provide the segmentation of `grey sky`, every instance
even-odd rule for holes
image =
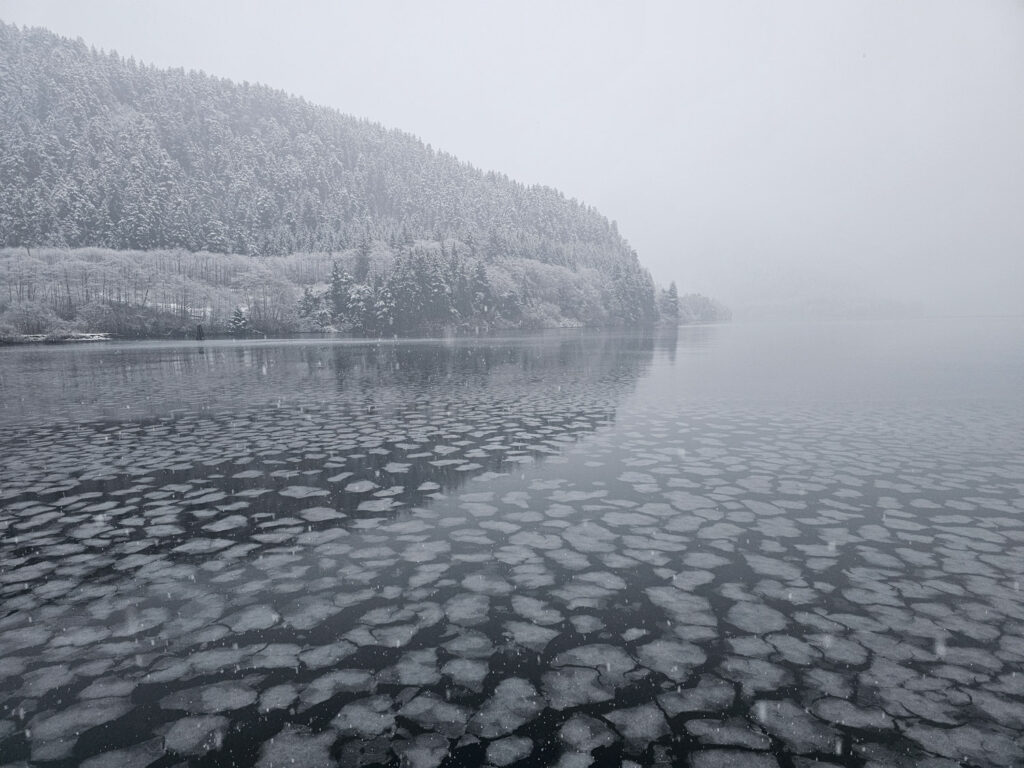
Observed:
[[[892,298],[947,312],[1024,313],[1024,7],[1020,0],[922,0],[751,2],[362,2],[173,2],[0,0],[0,20],[39,26],[158,65],[196,68],[233,79],[262,82],[407,131],[482,168],[500,170],[524,182],[551,184],[614,218],[659,282],[712,294],[747,311],[829,311]]]

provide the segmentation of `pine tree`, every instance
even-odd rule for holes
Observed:
[[[678,321],[679,317],[679,298],[676,284],[673,280],[670,284],[667,292],[666,307],[665,307],[668,320]]]
[[[349,309],[349,319],[357,332],[366,333],[372,331],[375,322],[374,309],[374,299],[371,288],[364,284],[355,284],[351,290]]]
[[[402,254],[396,259],[388,282],[389,292],[394,303],[393,321],[397,332],[404,332],[413,328],[422,316],[421,285],[413,269],[411,259],[408,254]]]
[[[494,303],[490,284],[484,263],[478,260],[472,282],[473,300],[473,316],[481,318],[488,318]]]
[[[330,280],[330,285],[328,293],[331,316],[339,322],[352,322],[351,309],[352,293],[353,285],[351,277],[340,266],[337,262],[333,262]]]
[[[395,302],[390,290],[387,285],[381,285],[375,290],[374,315],[375,330],[380,334],[386,334],[392,331],[394,324]]]
[[[236,307],[229,322],[229,333],[234,336],[241,336],[248,332],[249,328],[249,324],[242,307]]]
[[[364,235],[361,241],[355,258],[354,271],[354,275],[356,283],[365,283],[369,272],[371,249],[371,244],[368,237]]]
[[[322,297],[314,293],[310,287],[306,286],[303,290],[303,294],[299,302],[298,312],[300,317],[312,319],[318,314],[322,303]]]

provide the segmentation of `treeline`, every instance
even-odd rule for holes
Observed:
[[[342,253],[298,253],[276,258],[180,251],[116,251],[105,249],[0,249],[0,338],[26,334],[60,334],[75,331],[108,333],[121,337],[152,338],[184,335],[201,323],[209,333],[274,334],[331,330],[378,336],[449,331],[482,331],[497,328],[636,325],[676,319],[674,285],[656,302],[648,299],[656,293],[646,272],[613,267],[607,273],[591,268],[571,269],[527,259],[507,258],[494,265],[474,254],[472,247],[458,241],[416,242],[396,249],[383,242],[366,241]]]
[[[679,322],[685,324],[727,322],[732,319],[732,312],[720,302],[698,293],[691,293],[678,297],[676,316]]]

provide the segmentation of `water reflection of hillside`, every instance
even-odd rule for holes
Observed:
[[[6,419],[17,421],[4,448],[2,498],[10,507],[62,513],[41,527],[15,519],[13,529],[26,528],[4,557],[43,559],[54,542],[86,536],[106,550],[94,565],[101,569],[148,544],[179,555],[208,554],[236,545],[247,549],[283,545],[303,534],[421,505],[475,477],[484,480],[518,472],[614,419],[615,408],[649,366],[656,345],[653,336],[577,336],[524,339],[490,343],[345,345],[223,345],[163,348],[154,344],[84,353],[26,355],[5,383]],[[41,428],[48,404],[71,415]],[[97,502],[104,508],[83,534],[80,512],[94,512]]]
[[[137,422],[178,412],[323,402],[355,394],[371,396],[377,405],[437,394],[437,387],[461,389],[498,386],[505,395],[526,383],[555,386],[585,382],[589,392],[614,397],[615,389],[642,374],[650,361],[657,340],[651,335],[608,336],[583,332],[561,333],[516,339],[359,343],[333,341],[169,343],[124,344],[3,350],[3,373],[0,377],[0,422],[11,426],[48,425],[58,422]]]

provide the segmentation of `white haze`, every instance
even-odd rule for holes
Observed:
[[[482,168],[500,170],[521,181],[555,186],[615,219],[658,282],[717,296],[746,316],[926,312],[955,314],[1024,314],[1024,4],[1010,0],[806,2],[395,2],[59,2],[0,0],[0,20],[49,29],[157,65],[200,69],[237,80],[258,81],[411,133]]]

